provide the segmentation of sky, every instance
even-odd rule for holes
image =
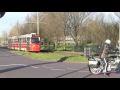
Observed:
[[[4,16],[1,18],[0,19],[0,36],[2,32],[3,31],[7,31],[8,32],[11,28],[14,24],[15,26],[15,24],[18,20],[20,24],[21,23],[25,21],[25,17],[29,14],[33,12],[6,12]]]
[[[5,31],[9,32],[12,26],[15,25],[15,24],[18,20],[20,24],[21,23],[25,21],[26,16],[32,13],[33,12],[6,12],[6,14],[1,18],[0,19],[0,37],[3,31]],[[110,12],[104,12],[104,15],[105,13],[107,19],[108,15],[115,16],[114,13]]]

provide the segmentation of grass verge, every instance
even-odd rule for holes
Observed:
[[[62,55],[58,53],[35,53],[31,52],[17,51],[10,51],[10,52],[25,56],[26,57],[30,58],[34,60],[45,60],[49,61],[47,60],[52,61],[65,62],[63,61],[68,62],[87,62],[88,61],[86,57],[78,55],[79,56],[67,55],[69,56],[62,54]]]

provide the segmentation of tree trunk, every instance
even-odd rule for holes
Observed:
[[[50,52],[50,42],[48,42],[48,49]]]
[[[75,46],[78,46],[78,41],[76,37],[75,42]]]
[[[58,44],[56,41],[54,45],[56,46],[54,46],[55,50],[57,50]]]
[[[45,50],[45,41],[43,41],[43,47]]]
[[[64,40],[64,51],[66,51],[66,38],[65,36],[63,42]]]

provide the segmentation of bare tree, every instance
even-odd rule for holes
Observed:
[[[120,20],[120,12],[114,12],[114,13]]]
[[[111,17],[110,16],[110,21],[106,22],[105,19],[104,15],[102,14],[100,14],[96,16],[95,20],[91,20],[89,21],[88,28],[89,34],[93,43],[100,44],[104,43],[105,40],[108,39],[112,40],[112,44],[115,45],[116,45],[117,40],[118,38],[118,34],[117,36],[118,32],[118,26],[116,22],[113,21],[115,20]]]
[[[66,39],[68,35],[68,12],[59,12],[58,18],[59,18],[61,29],[62,27],[62,35],[61,40],[63,40],[63,42],[64,48],[62,49],[66,50]]]
[[[55,45],[55,49],[57,49],[58,40],[60,39],[60,36],[62,32],[61,33],[61,28],[60,21],[58,17],[59,17],[59,13],[55,12],[44,12],[46,13],[39,14],[40,21],[39,25],[40,31],[39,30],[40,34],[39,32],[42,42],[43,42],[43,46],[45,47],[47,43],[53,42]],[[27,18],[26,21],[27,22],[35,22],[36,21],[36,13],[34,13],[30,16],[32,17]],[[35,24],[31,24],[31,26],[32,30],[30,31],[35,32],[37,31],[36,24],[36,22]],[[47,16],[43,16],[46,14],[49,14]]]
[[[18,31],[17,25],[14,25],[10,31],[9,36],[17,36],[17,31],[18,33],[17,29]]]
[[[79,40],[81,40],[83,29],[84,25],[83,27],[83,24],[87,19],[88,18],[94,13],[91,12],[69,12],[68,16],[69,22],[69,28],[70,34],[72,37],[75,43],[75,46],[78,46]]]
[[[58,40],[61,38],[62,34],[62,28],[60,24],[60,21],[58,17],[59,13],[57,12],[50,12],[48,16],[48,20],[49,22],[47,32],[49,32],[50,37],[52,41],[53,43],[54,41],[55,49],[56,50],[58,46]]]
[[[6,46],[7,44],[8,35],[7,31],[3,31],[2,33],[2,37],[1,40],[3,45]]]

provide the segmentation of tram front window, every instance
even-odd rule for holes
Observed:
[[[31,43],[39,43],[39,38],[32,38],[31,41]]]

